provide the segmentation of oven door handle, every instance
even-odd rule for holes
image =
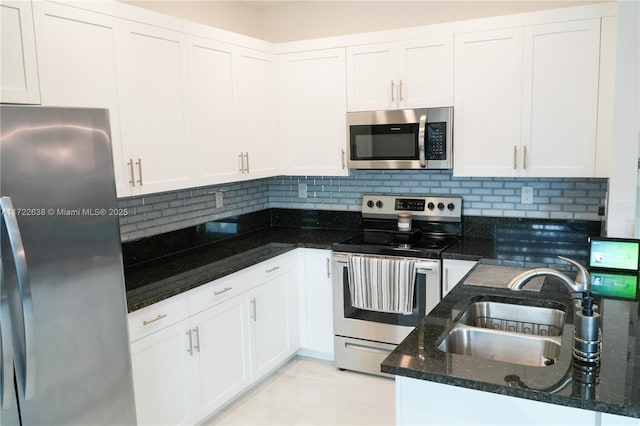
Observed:
[[[421,115],[419,122],[418,144],[419,156],[419,161],[420,167],[426,168],[427,164],[425,149],[425,139],[426,119],[426,115]]]

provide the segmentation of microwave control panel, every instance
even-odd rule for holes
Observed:
[[[445,122],[430,122],[426,124],[426,141],[427,159],[432,160],[446,160],[447,152],[446,127],[447,123]]]

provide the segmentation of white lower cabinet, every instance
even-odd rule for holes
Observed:
[[[219,305],[204,311],[192,317],[192,329],[194,348],[193,360],[195,368],[192,369],[193,384],[195,389],[195,417],[197,421],[205,418],[247,387],[251,382],[249,363],[249,339],[247,327],[247,318],[246,299],[244,295],[239,295]]]
[[[298,297],[296,280],[297,250],[274,258],[130,314],[129,324],[138,425],[172,425],[193,424],[204,420],[257,380],[269,373],[295,353],[299,347],[297,305]]]
[[[462,279],[476,264],[478,262],[453,259],[443,259],[443,266],[442,289],[442,299],[446,296]]]
[[[190,424],[192,416],[191,403],[193,396],[191,378],[193,365],[188,350],[188,341],[186,333],[189,327],[187,299],[183,294],[163,301],[129,315],[129,323],[132,363],[138,425],[181,425]]]
[[[252,290],[248,294],[250,314],[251,345],[252,353],[252,373],[255,380],[260,379],[294,353],[297,348],[293,348],[289,304],[289,279],[288,275],[282,275],[259,286]]]
[[[301,327],[301,355],[309,356],[333,361],[334,355],[333,308],[331,266],[331,250],[300,248],[303,255],[303,274],[300,274],[301,291],[304,293],[300,303]]]

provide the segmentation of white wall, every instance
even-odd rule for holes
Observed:
[[[517,0],[495,1],[476,0],[446,1],[439,0],[421,1],[301,1],[268,2],[276,5],[269,7],[255,7],[250,4],[261,2],[169,0],[165,1],[147,0],[120,0],[126,3],[234,32],[274,42],[284,42],[400,28],[469,19],[604,2],[614,0]]]
[[[241,1],[201,1],[184,0],[180,1],[132,0],[121,0],[122,2],[191,21],[257,38],[265,39],[262,35],[262,26],[260,22],[259,10],[252,6]]]
[[[278,6],[264,9],[260,16],[265,38],[273,42],[281,42],[393,29],[486,17],[602,2],[608,0],[576,1],[519,1],[441,1],[297,1],[285,2]]]
[[[640,138],[640,2],[633,0],[625,0],[618,3],[618,20],[616,74],[614,114],[614,133],[612,159],[612,172],[609,188],[609,204],[607,234],[612,237],[627,237],[640,236],[640,216],[637,212],[638,174],[638,157]]]

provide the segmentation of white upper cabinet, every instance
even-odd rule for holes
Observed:
[[[283,172],[289,175],[334,176],[343,176],[347,174],[345,154],[346,138],[346,97],[345,48],[323,50],[285,54],[278,56],[278,65],[280,113]]]
[[[597,125],[600,29],[600,19],[586,20],[525,27],[524,34],[522,128],[522,152],[521,175],[545,177],[593,177],[595,172],[596,130]]]
[[[235,64],[238,58],[233,46],[216,41],[189,36],[187,40],[188,46],[190,106],[194,153],[194,166],[197,185],[207,185],[223,183],[238,180],[240,171],[238,163],[240,136],[237,113],[236,75]]]
[[[278,108],[276,94],[276,86],[275,61],[273,55],[248,49],[242,49],[238,57],[238,92],[240,143],[237,155],[237,163],[243,179],[254,179],[268,177],[276,175],[279,169],[278,155],[279,151],[278,116]]]
[[[123,30],[118,33],[116,56],[122,129],[122,138],[134,192],[142,194],[186,188],[192,185],[191,149],[188,118],[189,112],[187,93],[187,48],[184,34],[156,27],[126,21],[122,21]]]
[[[415,108],[453,106],[453,36],[449,35],[421,40],[412,40],[398,43],[398,108]]]
[[[450,106],[453,101],[453,36],[443,36],[426,39],[405,41],[396,43],[382,43],[347,48],[347,86],[348,102],[347,107],[349,111],[357,111]]]
[[[615,83],[617,24],[617,17],[602,17],[601,36],[600,67],[598,105],[596,167],[596,177],[611,177],[614,121]]]
[[[40,104],[40,96],[33,19],[31,1],[11,1],[3,0],[0,4],[0,49],[2,56],[0,63],[0,102],[5,103],[32,104]]]
[[[531,26],[506,30],[456,35],[455,68],[455,110],[454,176],[591,177],[595,176],[596,130],[597,125],[600,29],[600,18]]]
[[[520,144],[520,132],[522,72],[522,29],[507,29],[457,35],[455,39],[454,150],[454,175],[469,176],[515,176],[518,171],[517,161]]]
[[[347,47],[347,110],[352,111],[361,111],[376,110],[397,109],[397,78],[396,43],[381,43],[379,44],[351,47]]]
[[[116,55],[115,36],[118,20],[115,18],[49,2],[35,2],[34,7],[34,17],[36,24],[36,37],[39,48],[39,70],[42,104],[52,106],[108,108],[110,113],[111,136],[117,194],[121,197],[131,195],[130,178],[122,152],[120,118],[115,60]]]

